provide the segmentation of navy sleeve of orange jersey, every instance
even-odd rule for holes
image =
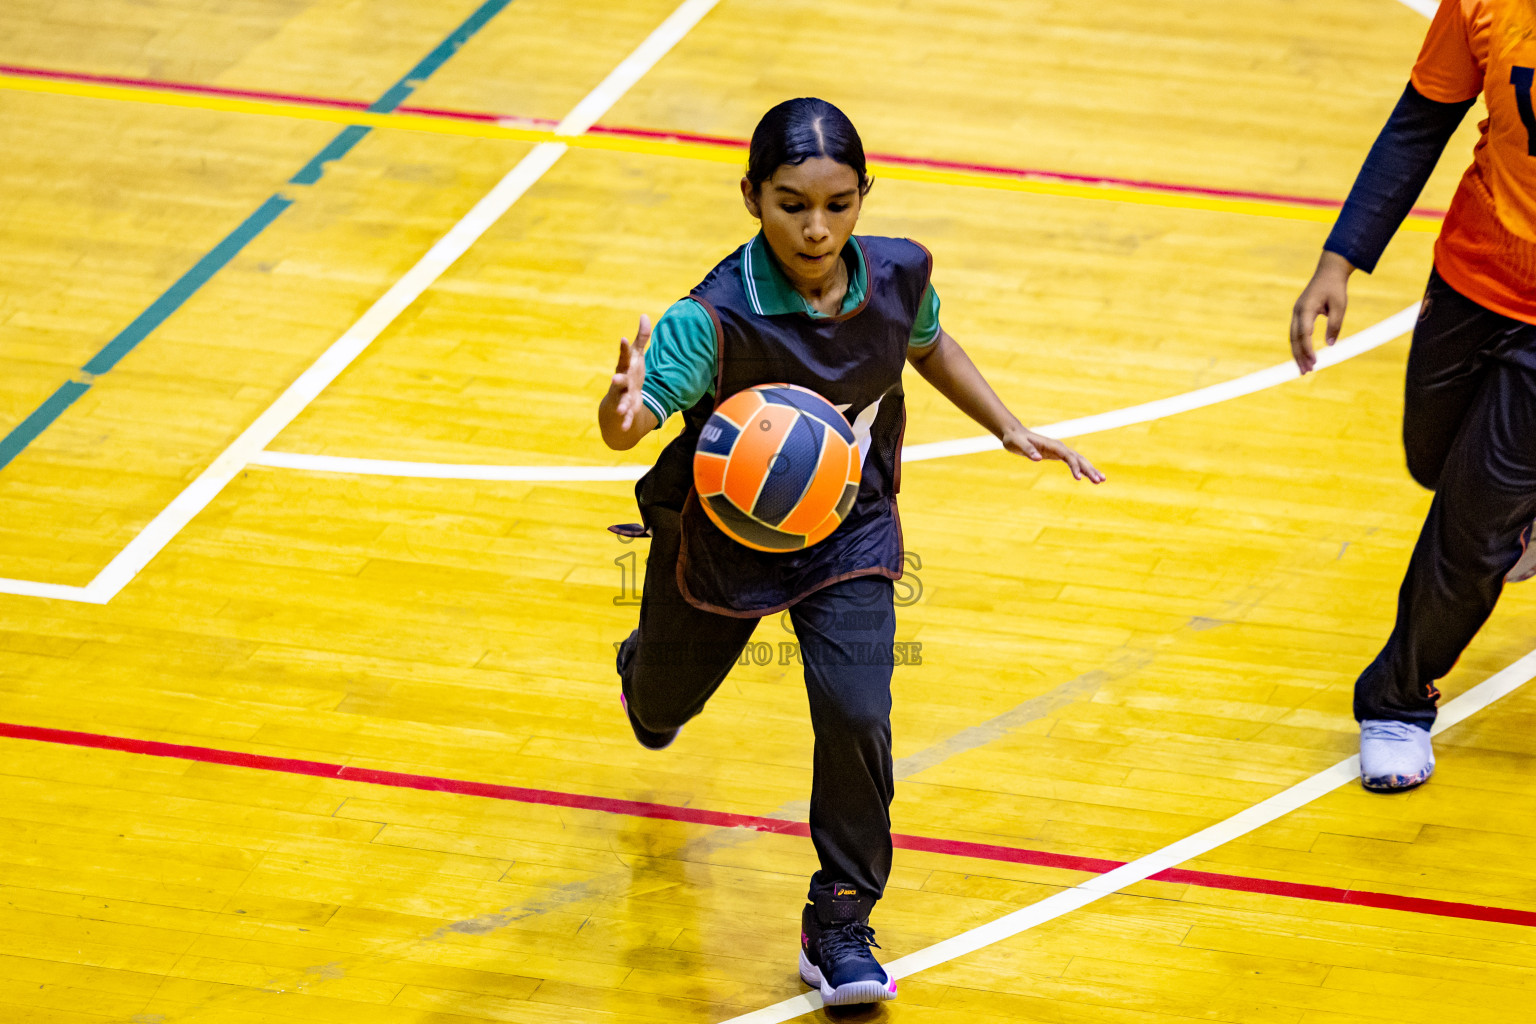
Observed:
[[[1412,208],[1448,142],[1475,99],[1447,103],[1426,98],[1410,83],[1369,153],[1323,249],[1339,254],[1360,270],[1371,273],[1390,240]]]

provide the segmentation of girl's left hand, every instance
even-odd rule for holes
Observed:
[[[1058,460],[1067,464],[1075,479],[1086,478],[1095,484],[1104,482],[1106,477],[1084,457],[1058,440],[1034,432],[1020,425],[1005,432],[1002,438],[1003,446],[1009,451],[1035,461],[1046,459]]]

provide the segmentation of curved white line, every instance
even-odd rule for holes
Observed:
[[[907,955],[885,965],[892,978],[902,978],[961,957],[1083,907],[1178,864],[1197,858],[1320,798],[1340,786],[1360,778],[1358,755],[1354,755],[1224,820],[1104,874],[1092,878],[1004,916]],[[1440,711],[1433,733],[1437,735],[1472,716],[1536,677],[1536,651],[1532,651],[1448,703]],[[756,1011],[730,1018],[722,1024],[781,1024],[823,1006],[819,992],[798,995]]]
[[[415,462],[264,451],[249,458],[249,464],[306,471],[458,480],[600,482],[636,480],[651,467],[645,463],[614,466],[559,466],[471,465]],[[1159,400],[1039,427],[1036,431],[1057,438],[1069,438],[1163,418],[1261,391],[1300,377],[1294,362],[1287,361],[1234,379]],[[1411,331],[1420,305],[1416,303],[1318,353],[1318,368],[1331,366],[1369,351]],[[989,435],[907,446],[901,460],[909,463],[1000,449],[1000,441]]]
[[[1246,375],[1200,389],[1134,406],[1035,428],[1038,432],[1061,440],[1166,417],[1257,392],[1299,378],[1300,374],[1293,362],[1287,361]],[[1412,330],[1420,304],[1416,303],[1318,353],[1318,368],[1330,366],[1370,351]],[[908,446],[903,452],[903,463],[999,449],[1002,444],[990,435],[963,439]]]

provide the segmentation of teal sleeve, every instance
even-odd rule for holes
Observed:
[[[701,305],[691,299],[683,299],[673,304],[655,325],[645,355],[645,378],[640,397],[661,425],[672,414],[690,408],[712,390],[716,374],[716,340],[713,320]]]
[[[940,302],[935,290],[930,282],[921,300],[909,340],[909,348],[923,348],[932,344],[938,339],[940,331],[939,316]]]

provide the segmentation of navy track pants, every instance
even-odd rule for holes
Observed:
[[[1446,675],[1491,613],[1503,588],[1503,577],[1521,555],[1521,536],[1536,515],[1536,326],[1495,313],[1452,289],[1438,274],[1432,272],[1413,337],[1407,367],[1403,435],[1409,471],[1417,482],[1436,492],[1400,590],[1396,623],[1384,648],[1356,681],[1354,717],[1432,724],[1436,716],[1437,680]]]
[[[813,774],[809,816],[811,837],[821,865],[810,882],[810,899],[830,891],[833,882],[847,882],[878,899],[888,878],[892,860],[889,807],[894,793],[890,719],[895,618],[893,582],[885,577],[867,576],[840,581],[810,593],[788,609],[803,666],[814,736]],[[652,507],[648,519],[653,532],[637,631],[622,645],[618,658],[624,696],[642,725],[657,732],[677,728],[699,714],[741,656],[760,619],[723,616],[695,608],[684,600],[675,581],[680,536],[677,512]],[[771,649],[792,640],[786,634]]]

